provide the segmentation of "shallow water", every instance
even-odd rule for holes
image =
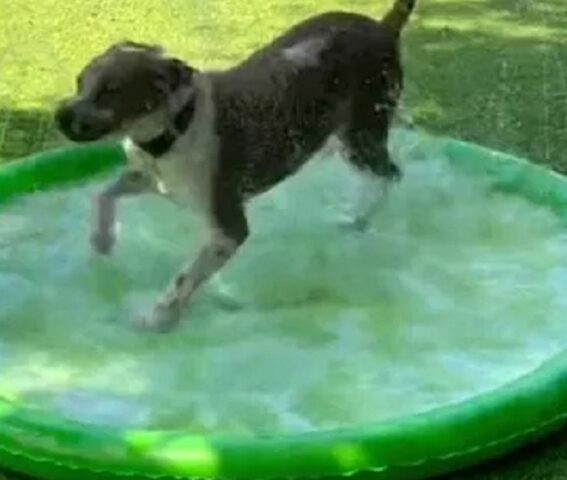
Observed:
[[[438,155],[418,159],[402,149],[405,178],[378,211],[369,232],[359,235],[340,227],[338,220],[353,197],[357,179],[338,157],[317,159],[299,175],[250,205],[253,235],[234,261],[194,298],[181,328],[170,335],[155,335],[134,330],[128,322],[153,301],[182,262],[191,258],[198,246],[197,224],[183,208],[153,197],[127,200],[120,208],[121,232],[114,256],[105,260],[91,255],[88,246],[89,198],[103,180],[72,189],[36,194],[0,208],[0,389],[6,396],[86,422],[133,427],[181,428],[198,432],[265,433],[300,432],[391,419],[462,401],[511,381],[532,370],[567,345],[566,307],[567,235],[551,212],[513,196],[491,192],[486,181],[464,176]]]

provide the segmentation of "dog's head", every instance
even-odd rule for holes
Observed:
[[[97,140],[108,136],[130,134],[137,131],[141,135],[153,135],[164,128],[180,100],[180,92],[191,95],[193,74],[195,70],[179,60],[165,56],[161,48],[155,46],[130,42],[122,42],[112,46],[99,56],[95,58],[82,70],[77,79],[77,89],[75,95],[63,101],[56,110],[56,122],[63,134],[73,141],[84,142]]]

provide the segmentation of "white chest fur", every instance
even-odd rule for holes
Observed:
[[[160,193],[178,202],[189,202],[205,215],[210,211],[211,190],[213,178],[216,169],[218,154],[218,139],[215,130],[214,107],[209,86],[204,82],[200,82],[194,116],[185,133],[178,138],[170,150],[162,156],[156,158],[141,149],[129,138],[125,139],[123,145],[125,149],[129,168],[140,170],[153,178],[157,189]]]

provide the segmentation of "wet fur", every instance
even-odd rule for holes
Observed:
[[[361,15],[346,13],[329,13],[309,19],[295,26],[240,64],[225,71],[199,72],[176,59],[165,58],[160,49],[132,43],[112,48],[97,59],[83,74],[92,92],[87,95],[83,92],[60,108],[59,117],[62,130],[72,138],[97,136],[97,132],[126,134],[125,146],[129,165],[122,176],[102,191],[95,202],[95,219],[92,240],[94,249],[108,254],[114,242],[115,203],[120,196],[156,191],[197,205],[208,228],[209,238],[195,261],[177,275],[149,317],[143,317],[143,325],[165,331],[178,323],[184,306],[199,286],[224,265],[250,235],[244,207],[248,199],[264,192],[294,173],[336,133],[347,147],[349,161],[358,169],[377,179],[394,180],[400,176],[400,169],[391,161],[387,148],[388,130],[398,102],[403,83],[399,49],[399,32],[413,8],[413,0],[398,0],[382,23]],[[110,109],[112,92],[106,96],[107,109],[101,108],[95,88],[104,89],[102,77],[123,74],[116,56],[137,57],[146,76],[140,80],[140,91],[153,84],[156,90],[144,101],[148,111],[142,114],[143,107],[136,105],[133,111]],[[189,96],[195,99],[195,113],[188,127],[166,153],[157,158],[138,146],[159,133],[173,113]],[[87,118],[88,125],[78,127]]]

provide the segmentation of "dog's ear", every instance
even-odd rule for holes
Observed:
[[[169,92],[178,90],[181,86],[187,86],[191,85],[193,76],[195,74],[196,70],[177,58],[164,58],[162,66],[162,80],[166,85]]]
[[[144,43],[128,40],[124,40],[112,45],[111,49],[113,49],[125,51],[132,50],[144,52],[159,55],[163,53],[163,48],[158,45]]]

